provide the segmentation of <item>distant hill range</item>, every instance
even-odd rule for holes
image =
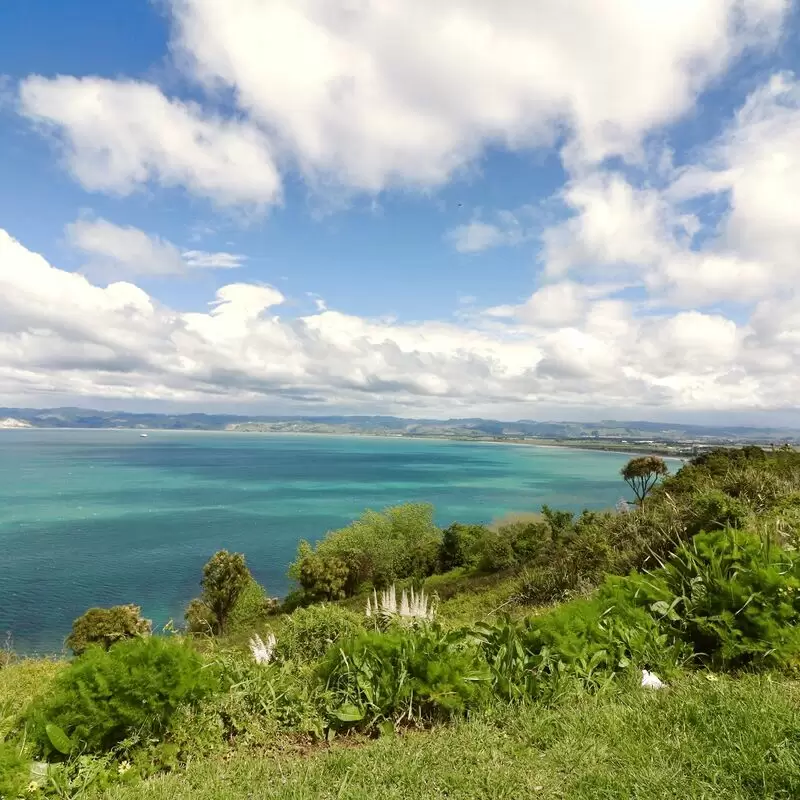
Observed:
[[[409,419],[386,416],[251,416],[194,413],[184,414],[165,414],[110,412],[78,408],[61,408],[41,409],[0,407],[0,428],[53,428],[186,430],[360,434],[423,437],[440,437],[473,440],[539,440],[559,442],[571,441],[598,446],[612,445],[621,448],[631,444],[643,447],[660,444],[686,444],[800,443],[800,431],[786,428],[730,427],[631,421],[565,422],[525,420],[507,422],[477,418],[440,420],[428,419]]]

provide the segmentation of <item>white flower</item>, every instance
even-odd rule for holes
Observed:
[[[271,632],[267,637],[266,644],[257,633],[251,639],[249,644],[251,652],[257,664],[268,664],[273,658],[276,645],[276,637]]]
[[[374,589],[372,601],[368,598],[366,609],[366,616],[371,617],[375,615],[387,620],[398,618],[411,621],[424,620],[433,620],[435,612],[433,607],[423,589],[417,594],[412,587],[408,593],[403,589],[398,605],[395,585],[393,585],[382,591],[380,599]]]
[[[663,683],[657,675],[646,670],[642,670],[642,677],[641,686],[644,687],[657,690],[665,688],[666,684]]]

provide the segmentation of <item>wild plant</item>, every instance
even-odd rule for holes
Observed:
[[[367,618],[373,618],[380,622],[387,624],[397,621],[403,624],[410,624],[433,621],[435,614],[435,606],[428,597],[424,589],[416,592],[413,587],[407,591],[403,588],[399,601],[397,597],[396,585],[395,584],[382,591],[379,598],[376,590],[373,590],[373,598],[367,598],[365,613]]]
[[[330,723],[334,728],[355,724],[368,728],[383,724],[419,724],[464,713],[478,703],[483,696],[489,673],[477,647],[459,631],[446,633],[435,625],[417,629],[398,629],[388,632],[370,632],[331,650],[318,671],[328,697],[328,712]]]
[[[179,640],[151,637],[121,641],[106,651],[97,647],[88,650],[56,678],[52,692],[33,705],[29,717],[29,732],[39,754],[59,758],[75,752],[106,752],[133,734],[158,736],[169,730],[172,719],[179,707],[196,703],[218,690],[219,678],[212,665],[207,664],[194,649]]]

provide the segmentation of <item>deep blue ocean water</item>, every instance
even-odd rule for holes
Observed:
[[[136,431],[34,430],[0,430],[0,636],[9,631],[19,652],[59,652],[73,619],[90,607],[136,602],[156,624],[182,619],[182,608],[198,592],[202,566],[212,553],[222,548],[245,553],[252,571],[272,595],[284,594],[290,586],[285,573],[301,537],[316,541],[329,530],[345,525],[367,508],[377,509],[410,500],[434,503],[439,525],[457,521],[488,522],[509,512],[538,510],[542,503],[571,510],[611,507],[627,490],[618,473],[625,455],[564,449],[391,438],[179,432],[152,432],[144,439]]]

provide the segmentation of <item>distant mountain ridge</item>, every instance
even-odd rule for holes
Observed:
[[[178,414],[107,411],[70,407],[41,409],[0,407],[0,419],[19,421],[21,425],[13,427],[109,429],[216,430],[284,432],[385,434],[407,436],[447,436],[457,438],[491,439],[612,440],[623,443],[638,440],[662,442],[692,441],[739,442],[800,442],[800,431],[788,428],[769,428],[607,420],[591,422],[570,422],[523,420],[508,422],[478,418],[450,419],[445,420],[404,418],[382,415],[327,416],[245,415],[193,413]]]

